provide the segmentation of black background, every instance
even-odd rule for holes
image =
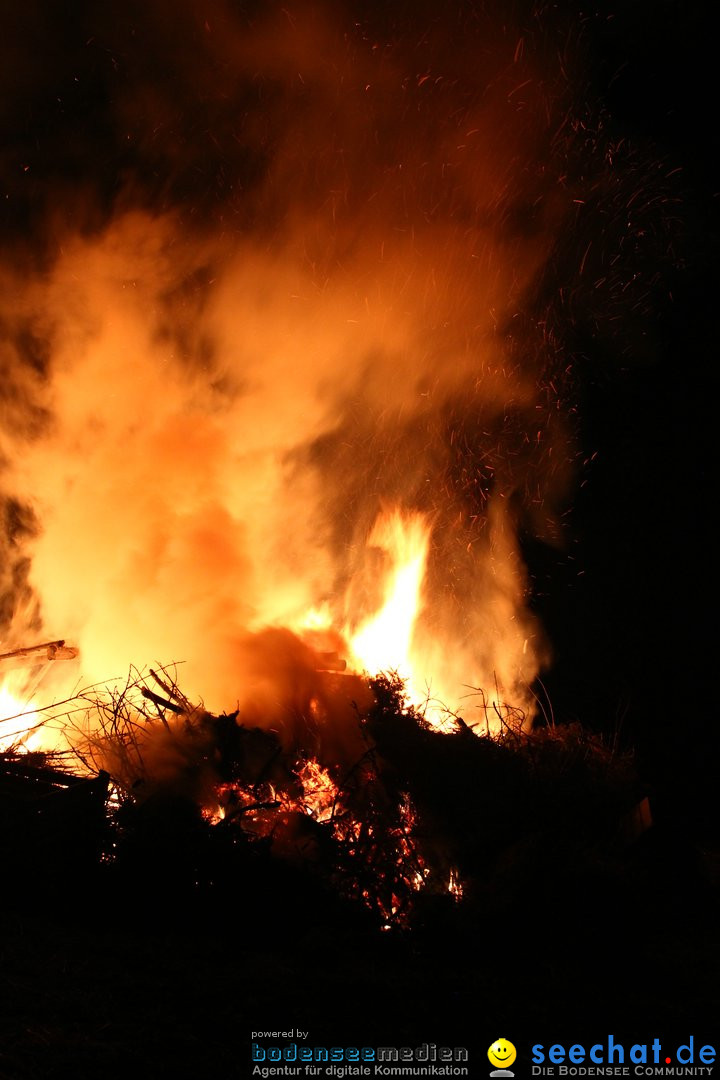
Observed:
[[[599,453],[574,504],[584,576],[566,589],[555,583],[548,617],[560,657],[551,680],[553,698],[565,714],[594,718],[594,724],[624,726],[656,791],[658,811],[667,809],[693,831],[718,822],[714,793],[718,740],[713,705],[716,662],[713,626],[715,567],[713,518],[715,458],[714,436],[715,298],[717,294],[718,176],[718,132],[710,118],[717,99],[712,70],[712,22],[708,5],[601,5],[591,40],[591,78],[617,129],[649,146],[672,167],[681,169],[680,206],[682,229],[679,264],[670,276],[668,293],[643,331],[652,341],[644,362],[613,370],[609,355],[593,357],[582,386],[581,427],[584,450]],[[634,343],[642,358],[643,340]]]

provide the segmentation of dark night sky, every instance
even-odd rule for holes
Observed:
[[[585,576],[568,609],[559,614],[559,637],[566,637],[567,661],[557,667],[553,684],[569,707],[572,696],[592,713],[623,716],[633,742],[639,740],[642,761],[675,812],[693,816],[699,799],[703,820],[711,819],[718,741],[712,703],[716,694],[714,644],[716,545],[711,524],[715,485],[715,400],[711,390],[716,328],[718,209],[718,127],[709,119],[717,102],[708,4],[622,5],[593,38],[592,77],[617,129],[646,145],[680,172],[680,236],[678,264],[669,276],[669,297],[659,303],[647,331],[652,344],[645,362],[604,377],[602,356],[584,385],[583,443],[599,456],[576,503]]]

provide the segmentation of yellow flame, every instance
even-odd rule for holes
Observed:
[[[44,659],[38,664],[36,657],[16,657],[6,654],[0,657],[0,752],[11,750],[22,752],[48,752],[68,749],[68,725],[63,700],[73,695],[75,683],[75,667],[62,661]]]
[[[410,697],[414,700],[418,694],[412,657],[414,627],[422,605],[422,587],[426,568],[430,536],[429,525],[424,515],[393,510],[380,515],[369,538],[368,545],[378,547],[387,554],[390,564],[385,584],[383,604],[379,611],[364,622],[357,631],[349,635],[355,666],[371,673],[394,670],[405,680]],[[425,697],[421,692],[419,700]]]
[[[297,628],[299,632],[308,631],[322,631],[331,629],[333,624],[332,615],[328,604],[325,603],[319,606],[310,608],[297,622]]]
[[[17,673],[10,673],[0,687],[0,751],[6,751],[12,748],[30,751],[39,749],[42,743],[41,730],[36,727],[38,720],[37,713],[30,707],[17,682],[17,678],[12,677]]]
[[[381,513],[368,539],[368,546],[384,551],[386,564],[380,608],[357,627],[346,625],[344,635],[349,644],[347,658],[350,668],[373,675],[396,670],[403,680],[408,702],[420,710],[426,720],[439,730],[454,730],[458,712],[468,713],[468,723],[480,733],[501,731],[504,725],[520,729],[532,715],[533,705],[529,686],[538,668],[533,649],[528,650],[528,632],[533,632],[532,623],[520,614],[516,605],[523,581],[516,552],[508,535],[502,509],[488,512],[488,526],[492,538],[493,562],[484,575],[487,596],[483,623],[476,622],[471,633],[456,634],[446,618],[441,620],[424,594],[432,524],[426,515],[395,509]],[[424,623],[419,619],[426,607],[433,614],[433,623]]]

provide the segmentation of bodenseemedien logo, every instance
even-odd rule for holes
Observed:
[[[514,1077],[514,1073],[508,1068],[516,1061],[517,1053],[515,1047],[509,1040],[500,1038],[496,1040],[488,1049],[488,1057],[491,1064],[496,1067],[489,1073],[490,1077]]]

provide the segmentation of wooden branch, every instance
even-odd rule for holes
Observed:
[[[158,684],[167,696],[183,707],[176,709],[177,712],[193,712],[192,706],[188,699],[182,693],[177,686],[162,679],[155,670],[150,669],[149,673]]]
[[[316,652],[317,664],[317,670],[321,671],[336,672],[344,672],[347,667],[347,661],[339,656],[338,652]]]
[[[167,709],[177,715],[181,715],[185,710],[172,702],[156,694],[147,688],[142,686],[141,694],[144,698],[151,701],[156,705],[162,708]]]
[[[62,659],[75,659],[80,651],[73,647],[66,647],[64,638],[53,641],[21,648],[0,654],[0,662],[9,659],[16,659],[28,657],[32,657],[36,654],[45,653],[45,659],[49,660]]]

